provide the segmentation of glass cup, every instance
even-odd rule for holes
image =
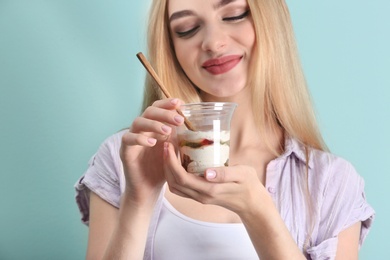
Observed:
[[[202,176],[207,168],[214,167],[228,166],[229,161],[230,139],[230,124],[232,115],[238,104],[227,102],[203,102],[199,103],[184,104],[180,108],[183,114],[192,125],[195,131],[189,130],[183,125],[177,128],[180,156],[182,165],[187,172]]]

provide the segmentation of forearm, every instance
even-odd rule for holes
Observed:
[[[121,204],[117,225],[114,231],[105,255],[103,259],[142,259],[143,257],[145,247],[147,238],[147,234],[154,206],[154,202],[151,202],[146,205],[138,205],[129,198],[129,196],[124,195]]]
[[[262,210],[258,208],[254,208],[251,212],[241,215],[242,222],[245,226],[260,259],[306,259],[291,236],[291,235],[270,198],[268,200],[262,202],[265,204]],[[268,209],[264,212],[264,208]]]

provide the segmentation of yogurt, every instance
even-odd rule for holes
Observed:
[[[178,134],[180,154],[182,165],[186,170],[188,172],[202,176],[207,168],[213,167],[228,166],[230,143],[230,131],[191,131],[187,130]]]

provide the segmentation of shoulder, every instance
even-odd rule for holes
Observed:
[[[109,202],[114,206],[119,207],[119,198],[121,193],[124,188],[124,179],[121,159],[119,153],[122,137],[125,132],[125,129],[106,138],[100,146],[98,150],[89,162],[88,168],[84,174],[80,183],[86,186],[101,197]]]
[[[311,149],[306,149],[304,145],[293,139],[291,139],[286,147],[287,155],[291,158],[295,158],[299,165],[300,170],[297,175],[302,176],[306,172],[305,168],[308,169],[305,181],[308,185],[309,195],[311,199],[313,215],[316,223],[316,227],[313,232],[314,245],[318,245],[323,244],[324,248],[327,243],[336,238],[341,231],[351,226],[358,221],[362,221],[362,230],[360,236],[360,244],[362,244],[367,233],[370,228],[375,212],[366,200],[364,188],[364,179],[360,176],[351,162],[342,157],[326,151]]]
[[[350,189],[357,188],[363,184],[363,178],[359,175],[354,167],[351,162],[341,157],[331,153],[324,151],[317,150],[313,149],[310,153],[310,174],[309,178],[314,178],[318,184],[324,188],[324,192],[341,188],[346,189],[348,185]]]
[[[350,175],[358,179],[360,178],[351,162],[341,157],[329,152],[312,148],[308,148],[297,140],[293,138],[286,139],[285,151],[284,155],[281,156],[284,157],[288,160],[288,158],[296,158],[299,162],[302,167],[308,166],[309,174],[309,180],[313,179],[322,184],[327,183],[330,179],[334,179],[334,181],[341,180],[346,176]]]
[[[333,234],[326,234],[335,236],[341,231],[359,221],[363,222],[364,229],[368,230],[374,215],[374,211],[366,200],[365,189],[365,183],[363,178],[356,170],[352,163],[343,158],[327,152],[313,150],[312,155],[312,163],[313,167],[309,174],[309,181],[311,184],[311,191],[315,198],[316,204],[322,210],[319,214],[322,221],[327,230],[324,234],[333,230]]]
[[[101,145],[100,149],[106,149],[114,151],[119,151],[120,145],[121,147],[121,142],[122,138],[126,131],[129,131],[126,129],[124,129],[120,131],[114,134],[113,134],[104,140],[104,141]]]
[[[89,208],[90,204],[89,199],[90,191],[92,191],[104,200],[115,207],[119,208],[121,192],[124,190],[124,179],[119,152],[122,137],[126,130],[122,130],[106,138],[100,146],[98,150],[89,161],[87,170],[85,172],[78,180],[75,185],[76,194],[75,198],[81,214],[82,216],[82,220],[85,224],[89,224]]]
[[[364,184],[363,179],[357,172],[352,163],[342,157],[329,152],[305,147],[305,145],[294,139],[290,138],[286,143],[286,151],[285,156],[298,159],[300,165],[299,169],[304,169],[307,165],[308,169],[308,174],[307,178],[310,190],[314,196],[315,193],[317,198],[325,196],[332,196],[332,193],[342,191],[350,193],[356,192],[360,189],[362,189]],[[299,172],[303,173],[306,171],[302,170]]]
[[[121,170],[120,150],[122,137],[127,130],[122,130],[106,138],[101,144],[94,156],[90,159],[89,166],[91,167],[96,166],[94,167],[101,170],[101,172],[112,173],[118,174]]]
[[[97,152],[93,158],[90,166],[94,166],[100,175],[104,175],[109,178],[113,178],[114,181],[119,184],[122,178],[122,162],[120,158],[120,150],[122,137],[127,130],[122,130],[105,139],[103,143],[100,146]]]
[[[327,152],[312,150],[312,168],[309,174],[309,180],[312,185],[311,192],[318,210],[317,214],[319,222],[317,242],[325,240],[333,237],[337,237],[340,232],[360,221],[362,222],[360,238],[360,245],[362,244],[370,228],[375,212],[366,200],[364,179],[358,173],[352,163],[343,158]]]

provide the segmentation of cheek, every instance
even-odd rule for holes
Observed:
[[[184,44],[177,40],[174,40],[173,42],[175,53],[176,56],[180,64],[183,65],[183,63],[185,60],[185,48],[186,50],[185,44]]]
[[[191,65],[194,64],[195,57],[196,55],[196,51],[193,46],[189,44],[185,44],[176,42],[174,42],[175,49],[175,53],[178,61],[180,65],[188,76],[188,73],[192,74],[191,73]]]
[[[255,37],[254,33],[252,34],[246,38],[246,46],[247,46],[252,50],[255,44]],[[249,35],[248,33],[247,35]]]
[[[183,48],[175,48],[175,53],[178,60],[181,66],[181,67],[185,67],[186,61],[188,60],[185,55],[185,52]]]
[[[245,25],[240,29],[240,34],[237,35],[238,38],[239,36],[242,45],[243,45],[249,49],[251,51],[255,44],[255,33],[253,25],[250,23]]]

